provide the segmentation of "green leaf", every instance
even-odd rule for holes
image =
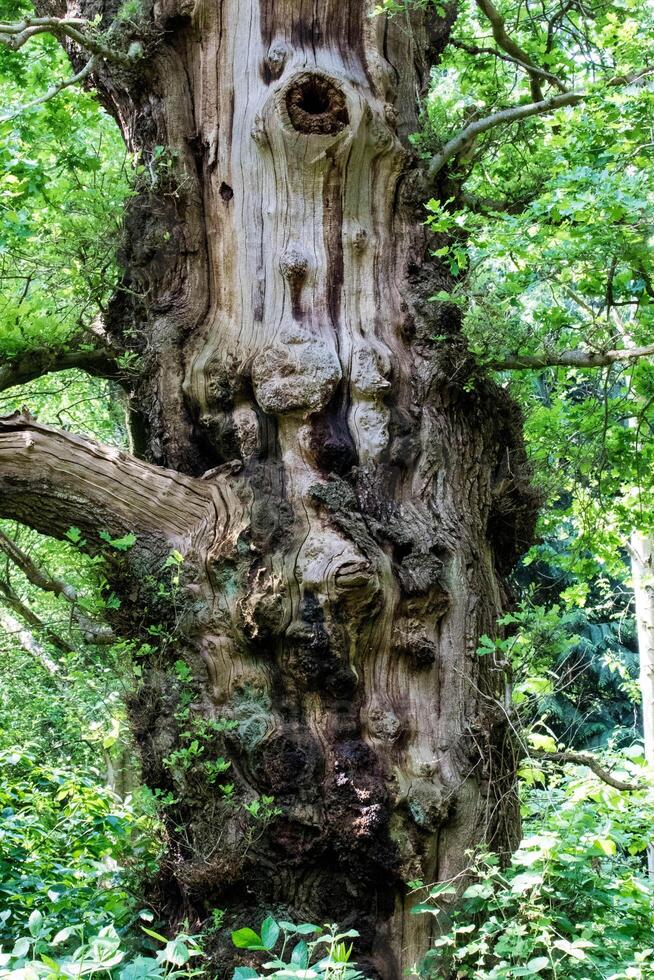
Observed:
[[[30,915],[28,921],[28,927],[31,934],[35,938],[39,937],[42,931],[43,923],[44,919],[42,913],[38,910],[34,910]]]
[[[463,893],[462,898],[465,899],[483,899],[490,898],[494,892],[493,886],[488,882],[480,882],[467,887]]]
[[[163,951],[158,954],[160,958],[178,967],[182,966],[188,962],[191,954],[187,945],[181,938],[177,937],[167,943]]]
[[[280,934],[280,927],[273,917],[269,916],[263,921],[261,928],[261,942],[267,950],[272,950],[274,947]]]
[[[133,547],[137,540],[136,535],[131,532],[119,538],[112,538],[107,531],[100,531],[98,536],[116,550],[125,551],[129,550]]]
[[[20,937],[15,942],[12,951],[12,956],[18,958],[22,958],[27,956],[29,952],[31,943],[30,939],[26,937]]]
[[[255,931],[248,927],[244,927],[231,933],[231,938],[234,946],[243,949],[263,950],[266,948],[262,942],[262,938]]]
[[[610,838],[602,837],[598,837],[593,842],[594,846],[600,849],[606,856],[611,857],[615,855],[617,851],[617,847],[615,841]]]
[[[300,940],[293,949],[291,956],[291,966],[304,969],[308,966],[309,958],[309,949],[307,944],[304,940]]]
[[[531,746],[537,751],[552,752],[557,752],[557,745],[555,740],[552,736],[534,732],[528,732],[528,740]]]
[[[527,966],[532,973],[538,973],[545,969],[549,968],[551,964],[548,958],[543,956],[531,959],[527,964]]]
[[[578,941],[574,943],[564,939],[558,939],[553,942],[553,946],[575,959],[581,961],[585,960],[587,958],[584,946],[593,944],[587,944],[582,941]]]
[[[532,872],[524,872],[515,876],[511,883],[511,893],[521,895],[542,884],[544,880],[543,874]]]
[[[138,956],[133,961],[126,964],[121,968],[119,975],[120,980],[157,980],[165,975],[163,967],[153,957]]]
[[[456,895],[457,893],[456,889],[450,882],[444,882],[433,885],[429,889],[428,894],[430,898],[440,897],[446,895]]]
[[[141,930],[147,935],[165,944],[168,942],[167,938],[156,932],[144,926],[140,926]]]

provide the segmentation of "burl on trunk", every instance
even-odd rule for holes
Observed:
[[[141,18],[121,29],[141,36],[145,55],[133,73],[104,63],[92,80],[144,165],[128,212],[122,258],[126,274],[107,326],[116,349],[138,353],[138,372],[130,376],[137,460],[46,429],[26,417],[5,419],[0,437],[3,512],[55,534],[80,525],[92,545],[101,529],[138,535],[113,582],[122,602],[117,624],[129,635],[163,622],[130,710],[148,784],[175,797],[165,810],[170,846],[160,885],[171,912],[206,917],[213,907],[227,908],[229,923],[255,925],[266,911],[359,929],[359,960],[385,980],[394,980],[427,947],[431,916],[411,916],[405,882],[445,880],[465,867],[465,851],[484,838],[505,847],[516,830],[513,754],[501,705],[502,672],[476,653],[480,634],[492,631],[503,602],[502,578],[531,535],[534,514],[515,407],[477,371],[458,333],[457,309],[429,298],[452,281],[435,259],[422,203],[428,194],[409,137],[419,128],[418,105],[455,14],[439,17],[430,5],[388,19],[363,0],[144,0]],[[168,576],[174,548],[180,578],[162,599],[153,584]],[[67,13],[92,16],[102,3],[70,0]],[[40,459],[38,481],[25,467]],[[108,0],[103,11],[107,24],[115,12]],[[243,809],[259,800],[259,817]],[[217,755],[232,763],[222,774]]]

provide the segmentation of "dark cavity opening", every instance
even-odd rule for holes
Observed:
[[[228,202],[233,198],[234,194],[232,188],[223,181],[220,186],[219,193],[223,201]]]
[[[301,133],[328,135],[338,133],[347,125],[349,120],[344,93],[335,85],[328,80],[319,76],[311,76],[290,87],[286,96],[286,104],[289,117],[294,128]]]

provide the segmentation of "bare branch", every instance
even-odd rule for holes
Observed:
[[[525,199],[520,200],[496,199],[481,197],[471,194],[464,190],[462,190],[459,195],[460,202],[469,210],[475,213],[485,214],[494,213],[521,214],[530,201]]]
[[[47,535],[64,538],[71,526],[77,526],[95,548],[102,547],[101,530],[118,537],[132,530],[138,537],[135,554],[144,550],[168,553],[173,548],[184,554],[195,549],[205,552],[222,540],[234,540],[242,528],[245,508],[235,493],[233,476],[219,474],[205,481],[146,463],[127,453],[40,424],[25,411],[0,418],[0,516],[17,520]]]
[[[31,583],[44,591],[50,592],[58,596],[62,596],[72,603],[76,600],[77,594],[75,589],[61,580],[56,579],[38,567],[33,561],[29,555],[22,551],[10,537],[0,530],[0,549],[20,570]]]
[[[614,776],[610,771],[603,767],[591,753],[567,751],[559,752],[539,752],[534,753],[534,758],[557,762],[586,766],[604,782],[616,789],[627,792],[639,791],[643,786],[625,781]]]
[[[96,622],[87,616],[77,606],[77,593],[74,587],[52,576],[37,565],[26,553],[22,551],[10,537],[0,530],[0,549],[26,577],[30,583],[42,590],[64,598],[72,607],[72,615],[85,640],[100,645],[105,645],[114,642],[115,635],[112,629],[106,624]]]
[[[509,355],[501,359],[491,362],[489,366],[496,370],[530,370],[561,366],[585,368],[591,368],[604,367],[616,363],[633,360],[654,355],[654,344],[646,346],[597,352],[580,350],[568,350],[557,353],[534,355]]]
[[[428,169],[429,180],[433,182],[438,174],[449,161],[481,134],[497,126],[514,123],[533,116],[547,114],[561,107],[577,105],[587,97],[585,93],[566,92],[537,102],[519,105],[500,110],[490,115],[472,122],[445,144],[441,151],[433,156]]]
[[[648,77],[654,73],[654,66],[648,66],[627,75],[615,76],[609,80],[607,84],[613,87],[635,84]]]
[[[48,654],[31,632],[21,626],[20,622],[0,607],[0,621],[5,631],[6,635],[15,637],[23,650],[31,657],[49,674],[53,677],[59,673],[59,666]]]
[[[0,578],[0,601],[10,609],[31,628],[40,632],[57,648],[65,652],[73,652],[73,647],[48,626],[23,602],[7,580]]]

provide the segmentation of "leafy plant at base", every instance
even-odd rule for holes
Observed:
[[[358,937],[358,932],[352,929],[341,933],[334,924],[321,927],[307,923],[297,925],[268,916],[262,923],[258,933],[247,926],[232,933],[232,942],[239,949],[271,954],[273,958],[266,961],[258,969],[242,966],[235,969],[232,980],[265,980],[269,978],[305,980],[366,980],[351,960],[353,944],[347,944],[346,940]],[[280,947],[278,953],[274,954],[275,947]]]
[[[68,928],[89,931],[108,924],[124,927],[134,916],[134,904],[121,865],[128,864],[150,870],[155,866],[157,851],[154,820],[138,813],[129,800],[123,801],[99,785],[93,775],[82,775],[73,770],[42,765],[28,751],[5,750],[0,753],[0,898],[4,913],[0,922],[0,942],[12,941],[26,928],[35,909],[52,932]]]
[[[180,933],[171,941],[150,930],[143,930],[165,946],[154,955],[134,955],[125,948],[123,939],[112,925],[105,926],[87,940],[83,940],[83,930],[72,927],[64,929],[52,937],[52,931],[39,912],[35,910],[30,918],[28,935],[18,937],[10,953],[0,953],[0,977],[4,980],[37,980],[42,977],[78,977],[99,974],[117,980],[175,980],[203,975],[203,969],[193,967],[191,960],[203,955],[196,936]],[[68,953],[61,955],[58,948],[68,943],[73,935],[79,943]]]
[[[508,980],[519,977],[583,980],[596,977],[617,980],[644,980],[654,974],[654,889],[643,871],[642,859],[651,837],[654,803],[651,788],[630,795],[607,786],[580,770],[559,780],[549,768],[547,789],[531,789],[524,795],[523,809],[527,833],[506,869],[494,854],[479,854],[468,871],[474,881],[462,890],[462,880],[440,883],[426,890],[426,899],[415,906],[414,913],[435,915],[441,935],[413,975],[425,978],[475,978],[479,980]]]

